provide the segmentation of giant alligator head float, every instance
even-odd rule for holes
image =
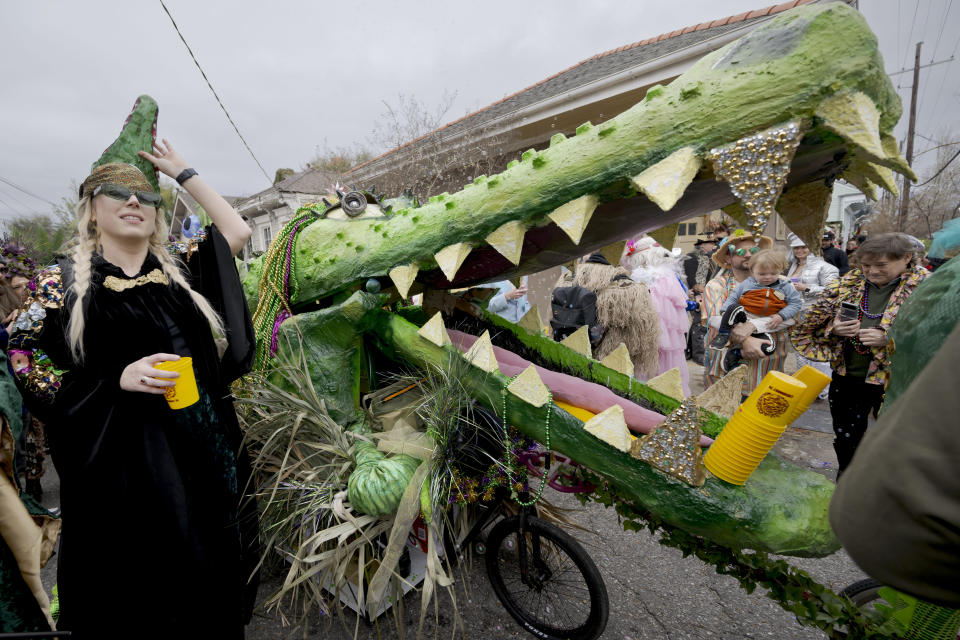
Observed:
[[[583,422],[559,407],[501,391],[510,384],[504,363],[518,354],[547,370],[595,383],[602,393],[665,414],[680,404],[619,372],[541,335],[487,313],[472,299],[441,293],[540,271],[639,234],[723,207],[756,234],[775,210],[810,247],[817,247],[834,179],[841,177],[871,195],[876,186],[895,190],[894,171],[913,177],[890,134],[901,113],[899,100],[885,73],[875,40],[862,17],[842,3],[807,6],[784,13],[703,59],[668,86],[653,86],[639,104],[601,125],[583,124],[570,139],[558,133],[544,151],[527,151],[498,175],[479,177],[458,192],[438,194],[422,204],[403,199],[383,200],[369,192],[348,193],[301,209],[275,240],[267,254],[252,265],[244,284],[262,343],[260,365],[268,367],[278,333],[299,332],[316,388],[321,391],[332,416],[346,428],[360,421],[359,398],[373,360],[424,367],[441,366],[464,355],[437,332],[432,341],[417,333],[430,315],[404,306],[402,301],[423,290],[448,321],[459,313],[477,333],[489,328],[500,364],[468,367],[467,381],[477,400],[500,414],[502,396],[512,425],[533,439],[546,442],[544,411],[551,411],[549,444],[611,482],[624,495],[670,524],[728,546],[804,556],[824,556],[839,548],[826,520],[832,482],[770,455],[744,486],[732,486],[712,477],[700,488],[689,486],[585,432]],[[726,419],[710,413],[703,431],[716,436]]]

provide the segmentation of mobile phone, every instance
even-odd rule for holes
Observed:
[[[840,321],[850,321],[859,319],[859,310],[858,305],[844,301],[840,303],[840,310],[839,315]]]

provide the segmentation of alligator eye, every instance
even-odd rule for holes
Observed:
[[[363,213],[367,205],[367,201],[363,193],[359,191],[351,191],[343,196],[341,200],[341,208],[350,218],[355,217]]]

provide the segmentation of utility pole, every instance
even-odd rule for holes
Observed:
[[[916,46],[915,64],[913,71],[913,79],[908,130],[907,136],[906,159],[908,165],[912,165],[916,115],[916,106],[918,91],[920,66],[920,55],[922,42],[918,42]],[[909,201],[911,182],[905,175],[902,193],[898,224],[898,229],[902,232],[905,228],[909,207]]]

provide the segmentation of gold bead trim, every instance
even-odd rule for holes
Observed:
[[[169,285],[169,280],[166,274],[160,269],[155,269],[146,274],[133,279],[124,279],[113,276],[107,276],[104,281],[104,286],[113,291],[122,292],[132,288],[150,283]]]
[[[712,161],[716,177],[727,181],[733,193],[742,203],[750,230],[756,238],[760,236],[773,212],[788,177],[791,161],[803,135],[802,122],[791,122],[784,125],[750,135],[725,146],[711,149],[706,157]]]

